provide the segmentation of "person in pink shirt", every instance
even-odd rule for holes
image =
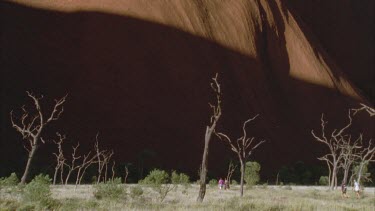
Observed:
[[[218,184],[219,182],[219,189],[222,189],[224,185],[224,180],[221,178],[220,177]]]

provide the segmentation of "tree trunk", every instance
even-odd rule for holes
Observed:
[[[344,170],[344,174],[343,181],[342,182],[347,185],[349,170],[349,168],[345,168]]]
[[[55,169],[53,183],[54,186],[56,184],[58,169],[61,167],[59,166],[58,165]]]
[[[81,169],[81,166],[78,170],[76,180],[75,185],[77,188],[79,180],[82,167]]]
[[[337,186],[337,165],[335,162],[332,170],[332,174],[331,183],[330,190],[334,190]]]
[[[68,181],[72,172],[72,170],[69,170],[68,174],[65,180],[65,185],[69,184],[68,183]]]
[[[360,182],[362,174],[362,172],[364,164],[362,161],[360,164],[360,167],[358,173],[357,181],[360,185],[361,183]]]
[[[200,185],[199,194],[197,200],[198,202],[202,202],[204,198],[206,190],[206,181],[208,162],[209,144],[211,138],[212,132],[212,128],[211,128],[207,126],[206,131],[205,139],[205,143],[202,161],[200,172]]]
[[[243,160],[240,160],[241,167],[241,171],[240,186],[240,196],[243,197],[244,181],[245,168],[245,164]]]
[[[64,164],[63,162],[61,166],[60,169],[61,167],[60,172],[60,177],[61,183],[63,186],[64,182],[63,178],[64,172]]]
[[[22,176],[20,184],[25,184],[28,177],[31,164],[32,161],[34,157],[35,153],[37,149],[37,145],[33,145],[35,146],[32,146],[31,150],[30,150],[26,166],[23,176]]]
[[[333,189],[335,185],[336,170],[334,166],[333,168],[331,182],[331,184],[329,188],[330,190],[334,190]]]
[[[327,162],[327,164],[329,171],[328,182],[329,184],[328,185],[330,189],[331,185],[332,172],[330,164]]]

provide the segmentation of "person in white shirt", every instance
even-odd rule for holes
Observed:
[[[360,198],[360,192],[359,194],[360,189],[359,184],[358,182],[354,180],[354,190],[358,198]]]

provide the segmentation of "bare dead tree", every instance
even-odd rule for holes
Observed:
[[[98,133],[96,136],[96,142],[94,146],[95,151],[98,165],[98,169],[97,184],[101,181],[103,172],[104,169],[104,182],[108,181],[107,180],[108,164],[110,161],[110,160],[114,153],[113,151],[101,150],[100,151],[98,139]]]
[[[340,153],[342,158],[339,164],[339,168],[342,168],[344,172],[344,176],[342,182],[344,184],[348,184],[349,173],[351,168],[357,157],[357,151],[361,148],[360,144],[362,141],[362,133],[356,140],[352,141],[352,139],[351,135],[347,135],[343,137],[342,142],[340,145]]]
[[[198,202],[202,202],[204,198],[206,191],[206,182],[208,163],[209,144],[213,133],[214,133],[217,123],[218,122],[220,118],[222,113],[221,106],[221,89],[220,85],[218,81],[218,75],[217,73],[213,79],[212,77],[211,87],[216,95],[216,105],[209,104],[213,111],[213,112],[210,118],[210,124],[206,127],[205,138],[203,154],[202,161],[200,168],[200,186],[199,193],[197,199]]]
[[[241,198],[243,195],[244,177],[246,165],[246,162],[254,150],[259,147],[259,146],[265,142],[265,140],[262,140],[257,143],[255,141],[254,143],[255,137],[250,137],[252,138],[247,137],[246,126],[246,125],[254,120],[258,117],[258,114],[251,118],[249,119],[244,122],[242,129],[243,133],[242,137],[238,138],[235,142],[225,134],[223,133],[216,133],[216,134],[221,140],[226,141],[227,141],[230,146],[232,151],[236,153],[240,162],[241,167],[240,168],[241,173],[240,184],[241,188],[240,189]]]
[[[327,154],[321,157],[316,158],[321,161],[325,161],[327,165],[328,169],[328,174],[329,172],[328,179],[328,186],[331,187],[332,170],[331,166],[333,166],[333,164],[331,160],[330,158],[329,160],[329,154]]]
[[[22,136],[26,143],[25,143],[24,147],[28,152],[28,157],[26,165],[25,170],[21,179],[20,183],[25,184],[28,176],[30,167],[35,154],[39,146],[39,141],[45,143],[41,135],[43,130],[47,124],[51,122],[59,119],[64,110],[62,105],[63,105],[66,99],[67,95],[58,100],[55,100],[55,104],[52,112],[48,115],[43,114],[39,101],[44,97],[42,96],[38,97],[31,93],[27,91],[27,95],[33,100],[36,111],[35,114],[33,114],[26,110],[24,106],[22,106],[23,115],[17,120],[12,110],[10,113],[10,117],[12,125]]]
[[[71,173],[80,167],[79,165],[76,165],[76,161],[81,158],[81,156],[77,156],[77,149],[78,149],[80,145],[78,142],[77,145],[72,147],[73,149],[71,162],[70,164],[66,163],[65,164],[68,168],[68,173],[65,179],[65,185],[67,185],[70,177]]]
[[[226,188],[229,189],[230,189],[230,184],[231,178],[234,172],[237,167],[237,165],[234,165],[232,161],[229,164],[227,174],[226,179],[228,183],[226,184]]]
[[[357,177],[357,182],[360,183],[362,175],[363,167],[367,164],[371,162],[375,162],[375,145],[373,144],[371,139],[370,139],[367,146],[362,146],[363,148],[363,150],[356,154],[359,160],[359,169]],[[375,109],[370,107],[366,105],[361,103],[361,107],[357,109],[351,109],[354,111],[354,115],[358,113],[356,112],[362,111],[366,111],[372,118],[375,114]],[[361,143],[362,141],[362,135],[361,137]]]
[[[341,161],[343,154],[341,154],[341,147],[343,144],[345,137],[345,133],[347,129],[351,126],[352,122],[352,115],[350,109],[348,115],[349,121],[345,126],[340,129],[335,129],[327,136],[328,132],[326,130],[326,126],[328,122],[324,120],[324,114],[322,114],[321,119],[321,135],[319,136],[315,134],[313,129],[311,132],[316,141],[320,142],[324,144],[328,147],[329,151],[327,154],[317,159],[326,161],[330,171],[329,176],[329,184],[331,191],[337,187],[337,180],[338,166]]]
[[[104,182],[107,182],[108,180],[107,173],[108,175],[108,165],[112,156],[113,156],[114,152],[112,150],[111,152],[105,153],[102,154],[103,158],[103,166],[105,167],[104,178]]]
[[[128,168],[129,167],[125,166],[125,174],[124,183],[126,184],[127,183],[127,179],[129,172]]]
[[[112,177],[111,180],[114,181],[115,175],[115,161],[113,161],[111,169],[112,173]]]
[[[57,161],[55,168],[54,176],[53,181],[53,185],[57,184],[56,183],[58,171],[64,171],[60,168],[63,168],[65,161],[66,160],[63,153],[62,144],[66,137],[61,135],[62,134],[57,133],[57,135],[59,138],[59,140],[53,142],[57,145],[58,149],[58,154],[56,153],[52,153],[54,154],[56,158],[56,163]]]
[[[359,168],[357,178],[357,182],[360,183],[362,177],[363,171],[364,166],[371,162],[375,162],[375,146],[372,141],[371,138],[367,146],[368,147],[364,147],[363,150],[358,153],[359,163]]]
[[[82,163],[79,165],[76,178],[76,187],[80,184],[81,184],[82,179],[85,173],[87,168],[91,166],[93,164],[97,163],[97,154],[92,154],[91,150],[90,152],[83,156],[83,158]]]
[[[98,134],[96,136],[96,142],[94,146],[94,147],[96,154],[98,166],[98,172],[97,181],[97,185],[100,181],[102,172],[104,166],[102,161],[101,159],[102,153],[106,153],[104,152],[103,152],[99,149]]]

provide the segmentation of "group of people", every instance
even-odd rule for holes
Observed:
[[[226,189],[224,190],[229,189],[229,182],[226,178],[224,181],[221,177],[218,182],[220,191],[222,189]]]
[[[360,198],[360,188],[359,184],[355,179],[354,181],[354,190],[356,194],[357,198]],[[346,194],[347,190],[346,184],[344,182],[341,184],[342,196],[343,198],[347,198],[350,197]]]

